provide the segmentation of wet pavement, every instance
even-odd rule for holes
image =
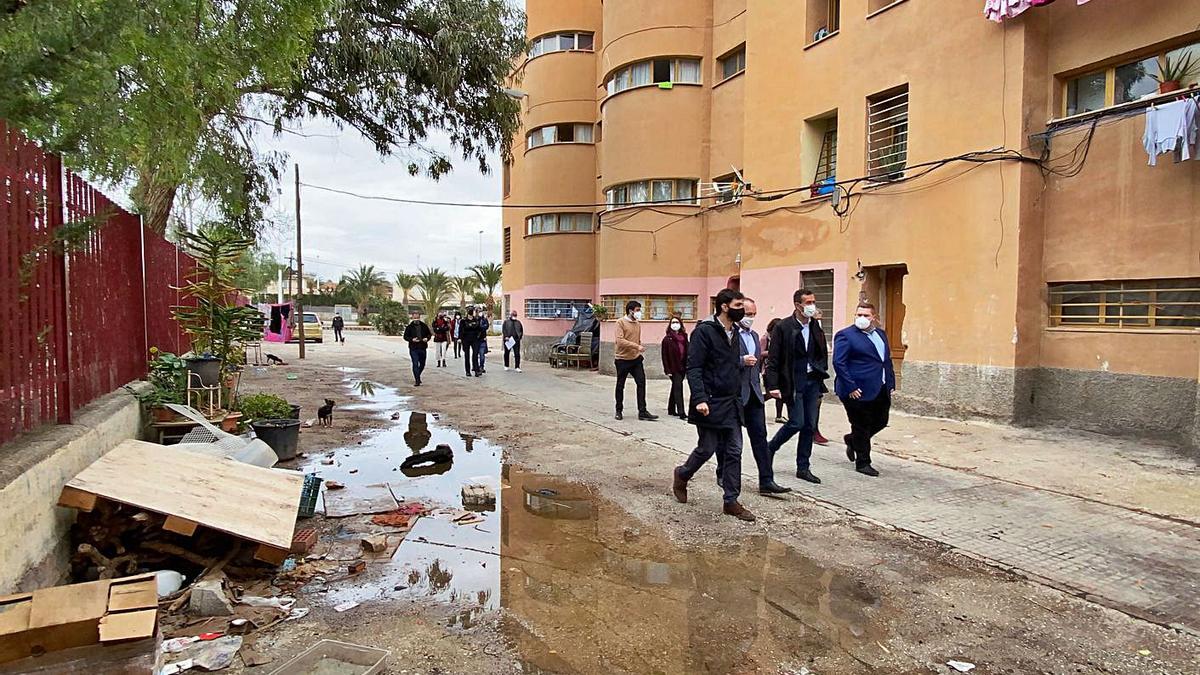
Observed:
[[[361,409],[378,415],[386,427],[367,434],[360,443],[334,451],[334,465],[323,464],[324,456],[310,457],[305,469],[345,484],[347,493],[368,493],[386,484],[398,501],[418,501],[450,512],[420,518],[390,559],[372,562],[369,573],[315,589],[319,603],[431,601],[451,607],[448,627],[467,630],[488,612],[501,611],[503,632],[515,648],[526,673],[609,672],[658,673],[772,671],[826,657],[843,664],[839,672],[866,671],[883,635],[883,616],[892,606],[883,593],[815,564],[787,546],[760,534],[740,537],[703,550],[677,547],[660,531],[633,520],[619,505],[601,498],[590,487],[503,464],[501,449],[484,440],[460,433],[440,423],[436,415],[409,410],[410,400],[391,388],[362,382],[347,370],[346,384],[363,402],[341,407]],[[483,521],[461,526],[450,519],[462,509],[460,490],[464,483],[484,482],[498,487],[496,510],[479,512]],[[450,446],[453,462],[427,465],[406,473],[398,469],[406,458],[442,444]],[[353,548],[360,533],[348,524],[338,536]]]

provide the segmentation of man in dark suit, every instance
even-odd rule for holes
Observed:
[[[723,512],[745,521],[755,521],[755,516],[738,502],[741,482],[742,410],[739,400],[742,378],[742,360],[739,354],[739,323],[745,316],[742,293],[725,288],[716,297],[717,314],[696,325],[689,342],[687,376],[691,396],[689,420],[698,430],[698,443],[685,462],[674,470],[672,488],[674,495],[679,502],[686,503],[688,482],[714,454],[721,458],[721,483],[724,493]]]
[[[874,477],[880,475],[871,463],[871,438],[888,425],[892,392],[895,388],[895,377],[887,335],[879,326],[874,304],[863,302],[856,309],[855,325],[840,330],[835,336],[834,346],[835,390],[846,410],[851,426],[851,433],[845,436],[848,458],[856,463],[856,471]]]
[[[739,355],[742,373],[739,396],[739,402],[742,407],[746,434],[749,438],[754,458],[758,469],[760,494],[781,494],[790,492],[791,488],[782,487],[775,482],[773,468],[773,456],[768,447],[765,400],[762,384],[762,350],[759,335],[752,329],[757,313],[756,302],[750,298],[744,298],[745,316],[739,324]],[[718,477],[720,477],[721,462],[718,456]]]
[[[797,478],[817,484],[822,481],[811,472],[810,461],[822,395],[828,391],[824,381],[828,379],[828,355],[824,333],[815,317],[817,313],[816,298],[812,291],[805,288],[794,292],[794,314],[778,323],[771,337],[771,347],[765,373],[765,384],[770,396],[783,400],[788,409],[788,420],[778,431],[767,447],[772,456],[793,437],[799,434],[797,449]]]

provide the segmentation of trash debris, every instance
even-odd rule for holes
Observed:
[[[404,460],[401,465],[401,470],[411,470],[426,465],[435,465],[449,463],[453,461],[453,449],[447,444],[439,444],[431,451],[415,453]]]
[[[953,660],[949,660],[945,664],[960,672],[965,673],[969,672],[975,668],[975,664],[967,662]]]
[[[371,522],[377,525],[392,527],[403,528],[409,527],[411,520],[411,516],[402,513],[394,512],[377,515],[372,517]]]
[[[274,660],[257,649],[253,643],[244,642],[239,652],[245,666],[251,668],[269,663]]]
[[[387,547],[388,543],[386,535],[371,535],[360,538],[360,543],[363,549],[368,552],[377,553],[385,551]]]
[[[366,571],[366,562],[361,560],[350,563],[347,567],[348,574],[353,575],[362,573]]]
[[[329,480],[325,482],[326,490],[340,490],[345,488],[344,484],[337,481]]]
[[[365,514],[374,514],[394,511],[397,507],[397,502],[388,486],[383,484],[356,486],[354,490],[337,491],[332,493],[326,492],[325,497],[325,504],[326,516],[330,518],[339,518]]]
[[[293,608],[284,619],[287,621],[297,620],[303,618],[309,614],[311,608]]]
[[[1142,656],[1149,656],[1151,655],[1151,651],[1147,649],[1140,649],[1139,651],[1138,649],[1138,654]]]
[[[480,483],[471,483],[463,486],[461,492],[463,507],[471,506],[480,507],[494,506],[496,501],[496,497],[494,489],[488,485]]]
[[[332,672],[343,673],[381,673],[390,653],[386,650],[325,639],[303,652],[274,671],[270,675],[288,675],[302,673]],[[323,667],[331,670],[316,670]]]
[[[161,648],[164,653],[177,653],[181,652],[190,645],[200,640],[199,636],[191,636],[187,637],[180,637],[164,640]]]
[[[165,665],[164,665],[160,672],[160,675],[176,675],[176,674],[190,669],[194,667],[194,661],[191,659],[187,659]]]
[[[358,471],[357,467],[352,469],[350,469],[348,473],[351,474],[356,474]]]
[[[487,519],[478,513],[472,512],[465,512],[452,519],[452,522],[458,525],[470,525],[483,522]]]
[[[233,607],[225,592],[222,579],[217,578],[199,581],[193,584],[190,590],[190,597],[188,605],[188,613],[200,617],[228,616],[233,614]]]
[[[212,641],[200,643],[189,648],[188,656],[195,666],[207,671],[218,671],[229,667],[233,662],[243,643],[243,638],[239,636],[225,636]]]
[[[336,605],[334,608],[335,611],[340,613],[345,612],[358,606],[360,604],[355,601],[349,601]]]
[[[296,598],[283,596],[273,597],[265,597],[244,595],[239,601],[239,603],[253,607],[269,607],[279,609],[283,611],[290,611],[296,602]]]
[[[296,560],[293,558],[289,558],[283,562],[283,564],[279,567],[280,572],[290,572],[296,570]]]
[[[179,572],[172,570],[161,570],[155,572],[157,585],[157,596],[161,598],[174,594],[181,588],[185,577]]]
[[[318,535],[315,528],[304,528],[297,531],[293,537],[291,549],[291,553],[302,554],[307,554],[315,547],[318,541]]]

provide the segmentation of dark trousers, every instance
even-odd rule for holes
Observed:
[[[709,459],[716,455],[720,469],[720,481],[723,491],[723,499],[726,504],[736,502],[740,494],[741,476],[742,430],[740,426],[730,429],[723,429],[698,426],[698,440],[697,445],[683,465],[676,470],[679,477],[688,482],[703,466]]]
[[[785,405],[782,399],[775,399],[775,403],[776,419],[783,417],[784,404]]]
[[[615,395],[615,409],[618,413],[623,412],[624,390],[627,377],[631,375],[636,383],[638,412],[643,413],[648,412],[646,400],[646,379],[644,369],[644,358],[640,356],[633,360],[615,360],[615,365],[617,376]]]
[[[335,342],[342,343],[342,328],[334,328]]]
[[[758,469],[759,483],[760,487],[774,484],[773,459],[774,453],[770,451],[767,437],[766,414],[766,405],[755,397],[751,397],[750,401],[745,405],[743,410],[746,433],[749,437],[753,455]]]
[[[685,376],[683,373],[669,375],[671,382],[671,388],[667,407],[669,415],[678,416],[683,416],[688,413],[684,398],[683,392]]]
[[[799,383],[793,397],[793,401],[787,404],[789,419],[777,432],[768,445],[772,455],[793,437],[799,434],[796,465],[798,473],[810,470],[810,461],[821,397],[821,380],[809,378]]]
[[[426,366],[427,352],[427,348],[420,348],[410,347],[409,351],[412,364],[412,368],[415,380],[418,385],[421,381],[421,376]]]
[[[461,341],[455,338],[453,341],[454,358],[460,358],[461,354]]]
[[[888,425],[891,400],[890,393],[884,388],[874,400],[868,401],[849,399],[841,399],[851,425],[851,448],[855,451],[857,467],[871,466],[871,439]]]
[[[520,369],[521,363],[521,340],[516,340],[511,350],[506,345],[504,349],[504,366],[509,368],[510,360],[510,351],[512,352],[515,362],[515,368]]]
[[[473,371],[478,372],[478,361],[473,357],[472,350],[472,345],[466,342],[461,343],[464,366],[466,375],[471,375]]]

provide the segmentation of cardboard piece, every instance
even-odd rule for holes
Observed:
[[[331,494],[327,490],[324,494],[326,516],[330,518],[338,518],[366,514],[382,513],[392,511],[397,508],[397,503],[390,490],[386,484],[373,484],[335,492]]]
[[[34,592],[0,597],[0,665],[24,658],[78,648],[154,638],[157,632],[157,583],[154,573],[112,581],[107,580],[42,589]]]

